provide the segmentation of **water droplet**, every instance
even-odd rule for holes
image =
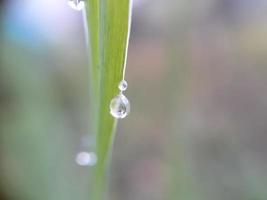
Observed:
[[[124,80],[122,80],[119,84],[118,88],[119,88],[120,91],[125,91],[126,90],[128,85],[126,81]]]
[[[118,118],[125,118],[130,112],[130,103],[126,97],[121,93],[122,94],[120,94],[112,99],[110,103],[110,113],[113,117]]]
[[[81,166],[94,166],[97,162],[97,157],[95,153],[93,152],[87,152],[83,151],[85,152],[79,152],[76,156],[76,163]]]
[[[68,3],[71,8],[78,11],[81,11],[85,6],[84,0],[69,0]]]

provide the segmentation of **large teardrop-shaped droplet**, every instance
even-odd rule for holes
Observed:
[[[83,9],[85,5],[84,0],[69,0],[68,3],[71,8],[75,10],[80,11]]]
[[[128,99],[121,93],[122,94],[120,94],[112,99],[110,103],[110,114],[115,118],[125,118],[130,112],[130,103]]]

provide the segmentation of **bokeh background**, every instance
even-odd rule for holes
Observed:
[[[108,198],[112,200],[267,200],[267,19],[267,0],[135,0],[132,31],[126,75],[129,86],[126,94],[131,101],[132,111],[126,119],[120,121],[112,158]],[[90,181],[90,166],[79,166],[75,161],[76,154],[81,151],[91,151],[94,147],[94,133],[90,133],[89,106],[89,77],[84,33],[81,13],[70,10],[65,0],[1,0],[0,49],[0,200],[88,200],[88,189]]]

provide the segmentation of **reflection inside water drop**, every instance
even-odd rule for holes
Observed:
[[[85,152],[80,152],[76,155],[76,159],[75,159],[77,164],[81,166],[94,166],[97,162],[97,157],[95,153],[93,152],[87,152],[83,151]]]
[[[79,11],[81,11],[85,6],[84,0],[68,0],[68,5],[73,9]]]

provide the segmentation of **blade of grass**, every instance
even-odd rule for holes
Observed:
[[[91,75],[92,113],[93,129],[97,136],[97,147],[96,152],[98,156],[98,163],[96,167],[95,166],[93,188],[91,192],[91,200],[100,200],[104,199],[106,179],[106,169],[113,144],[113,140],[116,128],[116,120],[109,114],[109,104],[112,98],[119,93],[118,86],[119,82],[124,78],[124,73],[126,57],[126,53],[128,45],[130,27],[131,9],[131,0],[89,0],[86,9],[88,18],[89,32],[89,40],[91,63]]]

